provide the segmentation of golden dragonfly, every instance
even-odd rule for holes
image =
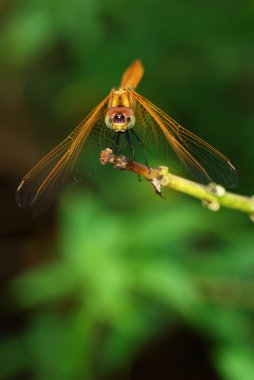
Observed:
[[[53,201],[66,185],[73,182],[73,173],[78,159],[82,150],[86,153],[86,148],[92,139],[98,138],[102,141],[106,131],[111,133],[113,151],[116,155],[120,148],[119,142],[121,136],[125,135],[125,144],[129,146],[133,159],[135,159],[134,140],[142,147],[146,165],[147,163],[144,141],[137,132],[139,130],[144,139],[148,136],[158,144],[158,136],[163,136],[164,140],[170,145],[183,163],[200,183],[206,184],[211,182],[215,182],[226,187],[234,187],[237,181],[237,171],[228,159],[216,149],[180,125],[163,111],[135,91],[144,73],[144,69],[140,60],[135,60],[126,70],[123,74],[120,87],[112,90],[73,131],[68,137],[52,150],[33,168],[25,176],[18,187],[16,197],[19,207],[32,207],[34,214],[39,214]]]

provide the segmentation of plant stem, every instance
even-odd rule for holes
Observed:
[[[249,214],[252,221],[254,221],[254,196],[249,197],[228,192],[221,186],[213,183],[206,185],[202,185],[193,181],[171,174],[166,166],[160,166],[156,168],[148,168],[147,166],[134,161],[128,160],[125,156],[113,154],[111,149],[108,148],[101,152],[100,160],[103,165],[110,163],[115,168],[121,170],[126,170],[131,171],[146,178],[153,186],[157,194],[161,195],[161,188],[166,187],[189,195],[202,200],[202,204],[213,211],[219,210],[221,206],[237,210]]]

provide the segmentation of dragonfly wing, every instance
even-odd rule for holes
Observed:
[[[17,190],[16,197],[16,201],[20,207],[31,207],[35,216],[44,211],[55,199],[64,188],[76,181],[75,177],[73,173],[76,163],[82,148],[92,129],[97,123],[101,124],[102,117],[104,119],[107,103],[109,96],[107,96],[74,130],[67,138],[45,156],[22,180]]]
[[[228,188],[233,187],[237,185],[237,172],[235,168],[231,163],[229,159],[212,146],[183,127],[161,110],[149,101],[134,91],[130,92],[136,100],[136,109],[137,117],[141,122],[145,124],[145,133],[151,133],[158,145],[159,135],[162,133],[180,159],[198,182],[206,184],[213,182],[220,184]]]

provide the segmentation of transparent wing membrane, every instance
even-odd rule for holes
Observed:
[[[21,207],[32,207],[34,215],[38,215],[48,207],[65,187],[76,181],[75,177],[73,173],[75,167],[83,146],[93,128],[102,124],[102,119],[104,122],[105,110],[109,96],[106,97],[76,128],[68,137],[42,159],[22,180],[18,188],[16,196],[17,203]]]
[[[221,153],[203,140],[181,126],[164,112],[136,92],[132,91],[130,92],[136,100],[136,120],[140,123],[142,128],[144,127],[143,133],[144,144],[147,137],[153,139],[156,145],[160,146],[161,133],[164,136],[186,168],[190,171],[193,177],[198,181],[205,184],[212,182],[220,184],[228,188],[236,186],[237,182],[237,171],[228,159]]]

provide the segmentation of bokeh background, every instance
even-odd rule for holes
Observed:
[[[211,0],[153,0],[149,1],[51,0],[1,0],[0,5],[0,105],[1,109],[0,168],[0,244],[1,306],[0,379],[46,379],[125,380],[140,379],[254,380],[254,246],[253,225],[246,215],[225,209],[214,213],[202,207],[199,201],[171,191],[165,191],[166,201],[157,197],[145,181],[139,182],[133,174],[120,172],[104,167],[74,187],[66,191],[48,211],[36,219],[32,219],[29,210],[21,210],[15,205],[14,194],[21,177],[46,153],[67,135],[74,127],[113,87],[118,85],[123,71],[134,59],[141,58],[145,67],[145,74],[138,91],[163,109],[189,129],[225,153],[239,170],[239,185],[236,191],[250,196],[254,191],[253,171],[254,153],[254,5],[253,1]],[[172,162],[160,162],[174,166],[175,173],[181,172],[180,164],[172,158]]]

